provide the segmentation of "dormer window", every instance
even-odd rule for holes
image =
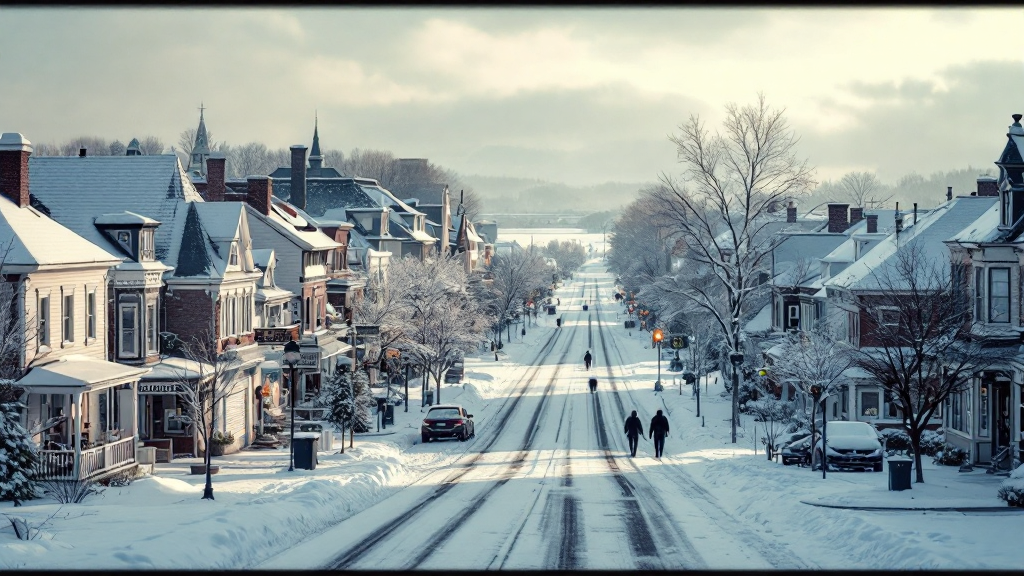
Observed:
[[[133,248],[131,241],[131,235],[129,231],[118,231],[116,234],[117,241],[120,246],[130,254],[133,255],[137,252]]]
[[[232,266],[238,266],[238,247],[236,242],[232,242],[230,246],[229,259],[228,264]]]
[[[140,250],[141,260],[150,261],[155,260],[154,235],[155,231],[151,229],[143,229],[140,233],[140,242],[141,248]]]

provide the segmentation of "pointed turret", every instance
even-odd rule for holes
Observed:
[[[315,114],[314,134],[309,156],[309,167],[312,172],[317,172],[322,168],[323,157],[321,152],[318,134],[318,120]]]
[[[205,177],[206,175],[206,162],[210,153],[207,131],[205,124],[203,112],[205,109],[201,103],[199,125],[197,130],[189,165],[188,170],[190,174]]]

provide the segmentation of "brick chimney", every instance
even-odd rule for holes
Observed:
[[[291,190],[289,202],[300,209],[305,210],[306,204],[306,152],[307,148],[302,144],[290,146],[291,154]]]
[[[984,176],[977,178],[977,196],[998,196],[998,188],[996,179],[991,177]]]
[[[29,157],[32,151],[31,143],[19,133],[3,133],[0,137],[0,194],[9,199],[22,208],[28,206],[30,201],[29,182]]]
[[[877,226],[878,218],[878,214],[869,214],[865,216],[866,220],[866,233],[878,233],[878,224]]]
[[[83,147],[84,148],[80,148],[79,153],[79,157],[81,157],[83,158],[87,156],[87,149]]]
[[[207,182],[205,200],[209,202],[221,202],[225,201],[225,168],[226,160],[225,155],[221,152],[212,152],[207,159]]]
[[[247,192],[246,200],[248,204],[263,215],[269,215],[272,198],[272,183],[269,176],[259,176],[247,176]]]
[[[849,212],[850,216],[850,220],[849,224],[851,227],[856,224],[860,221],[864,219],[863,213],[864,209],[861,207],[856,207],[854,208],[850,208]]]
[[[946,197],[946,201],[951,201],[953,196],[953,187],[948,185],[947,190]]]
[[[794,201],[790,200],[787,207],[787,223],[795,223],[797,218],[797,209],[796,205]]]
[[[849,204],[841,203],[830,203],[828,206],[828,224],[827,231],[830,233],[841,233],[847,230],[850,225],[848,218]]]

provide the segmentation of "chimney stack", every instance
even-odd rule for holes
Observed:
[[[225,201],[225,168],[226,160],[225,155],[221,152],[212,152],[207,160],[207,182],[205,200],[209,202],[221,202]]]
[[[841,233],[846,231],[849,227],[848,214],[849,204],[841,203],[830,203],[828,206],[828,226],[827,231],[830,233]]]
[[[302,144],[291,146],[291,189],[289,201],[290,203],[300,209],[305,210],[306,206],[306,152],[307,148]]]
[[[877,224],[878,220],[878,214],[867,214],[866,217],[866,233],[878,233],[878,228]]]
[[[32,151],[31,143],[20,133],[3,133],[0,137],[0,194],[9,199],[22,208],[28,206],[30,202],[29,181],[29,157]]]
[[[864,209],[863,207],[857,207],[855,208],[850,208],[850,223],[849,223],[851,227],[856,224],[860,221],[864,219],[863,213]]]
[[[947,190],[946,197],[946,201],[948,201],[952,200],[953,194],[953,187],[948,185]]]
[[[269,216],[272,199],[272,183],[269,176],[257,175],[247,177],[247,191],[246,202],[260,213],[266,216]]]
[[[992,177],[982,176],[977,179],[977,196],[998,196],[998,188],[996,179]]]
[[[87,156],[87,149],[83,147],[84,148],[80,148],[79,153],[79,157],[81,157],[83,158]]]
[[[787,223],[795,223],[797,218],[797,210],[796,205],[794,201],[790,200],[787,206]]]

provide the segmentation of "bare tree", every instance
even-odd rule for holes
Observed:
[[[874,173],[856,171],[845,174],[838,183],[838,187],[843,193],[846,200],[856,207],[874,208],[880,206],[892,198],[892,194],[882,197],[876,197],[876,193],[880,191],[882,185]]]
[[[126,151],[126,145],[119,140],[115,140],[109,144],[109,152],[111,156],[121,156],[125,155]]]
[[[234,178],[244,178],[250,175],[266,175],[271,173],[277,166],[273,164],[271,155],[266,145],[259,142],[254,141],[230,148],[226,153],[227,163]]]
[[[36,334],[36,323],[27,321],[20,313],[19,290],[22,277],[16,274],[9,274],[7,269],[8,259],[14,249],[15,237],[7,239],[0,238],[0,403],[16,401],[21,392],[12,385],[24,375],[24,368],[22,364],[22,355],[28,343],[34,339]]]
[[[165,146],[162,140],[155,136],[150,135],[139,139],[140,151],[145,155],[155,155],[162,154]]]
[[[344,171],[340,169],[344,164],[345,155],[341,150],[333,149],[325,149],[322,151],[323,161],[323,167],[333,167],[337,168],[344,173]]]
[[[874,340],[875,346],[859,350],[854,356],[855,365],[867,372],[894,398],[913,447],[917,483],[924,483],[921,461],[921,437],[932,417],[949,396],[969,389],[972,376],[998,360],[1000,355],[999,348],[985,348],[983,340],[971,337],[971,295],[950,275],[948,262],[937,262],[929,259],[918,246],[911,244],[898,249],[893,265],[876,267],[872,274],[878,284],[879,293],[864,304],[871,320],[862,327],[862,337]]]
[[[186,158],[191,159],[191,155],[194,148],[197,130],[194,126],[193,128],[188,128],[184,130],[179,134],[178,145],[178,149]]]
[[[668,233],[662,214],[656,203],[650,199],[653,189],[647,188],[640,191],[640,196],[626,207],[619,218],[615,221],[608,240],[609,246],[608,260],[610,269],[618,274],[625,288],[632,292],[638,291],[668,271],[668,261],[661,250]]]
[[[513,313],[523,305],[538,285],[544,282],[545,265],[543,259],[529,250],[498,254],[492,258],[490,269],[493,279],[492,286],[495,292],[495,315],[498,321],[498,340],[501,344],[501,333],[503,328],[511,322]]]
[[[810,167],[795,157],[796,136],[790,131],[782,110],[770,109],[763,94],[759,94],[757,103],[743,107],[727,104],[723,133],[710,134],[698,116],[691,116],[670,139],[676,146],[679,160],[685,167],[683,183],[678,183],[666,174],[661,177],[662,185],[651,194],[667,217],[671,219],[676,233],[689,249],[688,258],[711,269],[711,282],[692,283],[681,293],[714,315],[731,351],[741,352],[741,319],[749,295],[761,282],[760,276],[767,271],[774,235],[767,233],[764,226],[774,219],[767,215],[770,208],[806,191],[813,183]],[[732,407],[732,443],[736,442],[738,406],[738,387],[734,387]],[[721,292],[725,293],[727,314],[723,314],[719,302]]]
[[[414,257],[407,256],[404,258],[393,260],[388,265],[387,274],[383,276],[371,275],[368,280],[365,292],[365,297],[357,301],[353,309],[354,323],[380,326],[380,350],[385,350],[403,339],[406,334],[406,322],[410,311],[408,299],[414,284],[419,265]],[[380,358],[370,358],[370,362],[377,362]]]
[[[807,398],[811,399],[810,424],[812,435],[816,433],[816,416],[819,405],[829,397],[841,392],[846,381],[845,371],[853,365],[852,348],[843,341],[835,338],[834,331],[827,322],[810,331],[787,333],[777,359],[770,369],[771,378],[779,385],[793,384]],[[824,456],[814,453],[812,461],[815,467],[820,464],[827,469],[823,461]],[[823,437],[826,429],[826,415],[822,406]]]
[[[397,172],[397,164],[394,155],[389,151],[369,149],[364,151],[356,148],[349,153],[348,157],[344,158],[341,168],[342,172],[349,176],[375,179],[389,190]]]
[[[181,352],[186,361],[186,369],[176,370],[175,376],[178,386],[178,397],[185,407],[187,420],[195,426],[203,441],[206,478],[202,499],[214,499],[210,467],[211,463],[211,439],[219,423],[217,416],[222,406],[231,395],[248,393],[245,385],[238,386],[237,373],[241,363],[234,350],[218,351],[217,340],[207,331],[185,341],[178,340]]]

